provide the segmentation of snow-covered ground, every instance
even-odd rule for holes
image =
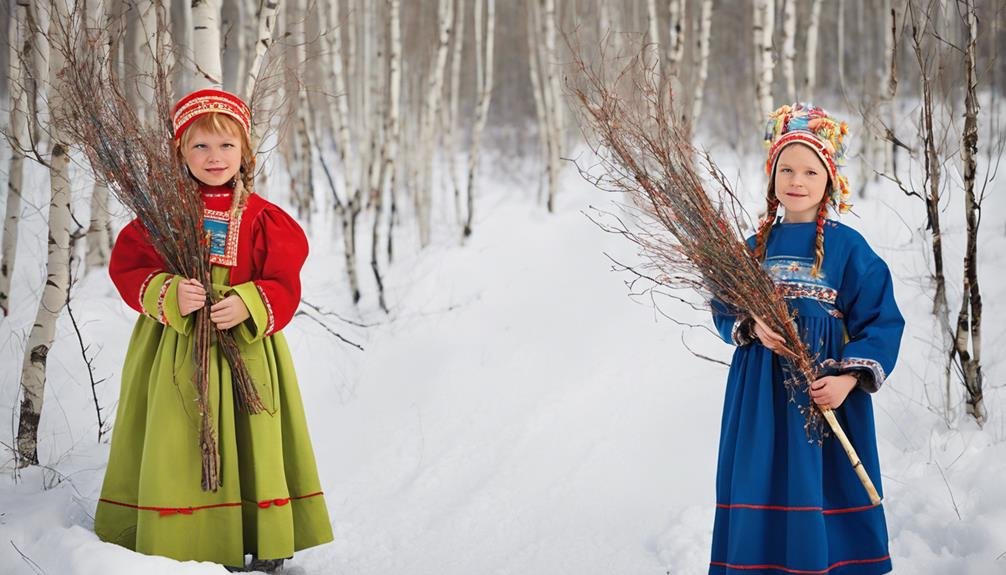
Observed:
[[[444,231],[426,251],[418,252],[410,227],[398,232],[398,258],[387,275],[392,314],[380,313],[369,290],[358,312],[346,301],[339,248],[321,217],[312,233],[313,251],[305,271],[305,299],[366,327],[332,316],[312,315],[366,349],[361,352],[339,342],[312,318],[299,315],[286,330],[298,369],[336,542],[298,554],[292,563],[307,573],[444,575],[453,574],[701,574],[707,567],[714,502],[715,457],[726,369],[685,349],[727,361],[731,350],[705,329],[683,327],[657,314],[648,298],[633,299],[605,254],[630,263],[634,253],[624,240],[601,231],[581,213],[589,205],[608,207],[614,198],[592,189],[569,170],[556,215],[534,203],[534,184],[505,176],[501,167],[484,179],[494,182],[481,199],[475,234],[464,246]],[[891,186],[874,184],[847,222],[861,230],[891,265],[908,326],[899,366],[875,400],[895,574],[942,575],[1006,573],[1006,402],[1002,394],[1005,280],[998,272],[1006,263],[1006,189],[999,183],[983,214],[981,265],[985,303],[984,360],[990,420],[982,431],[958,414],[948,424],[941,414],[939,366],[927,301],[925,254],[916,228],[924,209]],[[0,574],[221,574],[223,567],[143,556],[96,540],[92,518],[108,454],[108,443],[97,443],[93,400],[75,336],[65,316],[52,352],[39,452],[45,466],[15,472],[8,454],[0,478]],[[10,416],[5,445],[15,434],[19,367],[43,272],[44,246],[39,231],[46,179],[35,169],[26,209],[20,264],[14,290],[15,312],[0,324],[0,408]],[[118,395],[119,371],[135,314],[121,302],[104,272],[82,278],[74,293],[74,312],[97,359],[99,401],[111,415]],[[961,225],[947,229],[947,261],[957,270],[961,251]],[[705,314],[674,308],[675,319],[707,323]],[[959,306],[957,280],[952,280],[951,307]]]

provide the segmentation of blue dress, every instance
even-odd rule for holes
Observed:
[[[713,316],[719,333],[727,342],[737,344],[729,370],[721,428],[716,489],[717,499],[709,575],[800,574],[872,575],[892,570],[883,506],[872,505],[839,442],[830,435],[820,445],[808,439],[799,405],[808,405],[809,397],[802,391],[793,400],[784,385],[784,366],[779,357],[749,336],[748,322],[721,303],[713,301]],[[811,276],[816,223],[777,223],[769,235],[764,266],[786,298],[804,340],[828,373],[853,372],[860,381],[835,413],[879,492],[883,496],[871,397],[894,367],[904,326],[893,292],[891,276],[886,264],[854,229],[830,220],[825,224],[823,273],[818,279]]]

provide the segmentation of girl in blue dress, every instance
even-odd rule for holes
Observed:
[[[830,205],[841,214],[849,209],[848,181],[836,169],[844,155],[843,141],[848,128],[817,107],[797,103],[772,112],[767,128],[767,215],[748,243],[786,299],[805,342],[822,367],[822,376],[793,398],[785,385],[785,364],[776,353],[784,341],[758,318],[740,315],[718,302],[713,302],[714,319],[721,337],[737,346],[729,370],[721,428],[716,489],[717,498],[709,575],[800,574],[873,575],[892,571],[883,504],[872,505],[839,442],[830,436],[820,442],[808,437],[800,408],[812,402],[833,409],[879,493],[883,496],[871,395],[880,389],[895,363],[904,325],[894,297],[892,281],[887,265],[853,228],[826,218]]]

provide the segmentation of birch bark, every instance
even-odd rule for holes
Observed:
[[[786,95],[788,103],[796,101],[795,64],[796,52],[795,48],[796,32],[796,22],[797,18],[795,0],[782,0],[784,9],[783,18],[782,53],[783,75],[787,91]]]
[[[86,235],[86,245],[85,268],[89,270],[96,267],[102,267],[108,265],[112,243],[112,235],[110,226],[108,201],[109,191],[104,183],[96,179],[91,194],[89,226]],[[98,43],[99,61],[103,63],[107,61],[110,56],[110,42],[106,39],[110,25],[110,20],[115,16],[110,12],[106,14],[104,2],[91,0],[86,6],[88,28],[92,30],[102,30],[101,34],[102,40]]]
[[[444,72],[448,51],[453,19],[453,0],[438,0],[438,35],[436,55],[430,70],[422,117],[421,134],[420,142],[434,142],[435,125],[443,88]],[[430,244],[432,229],[432,175],[431,166],[433,159],[433,146],[423,146],[422,160],[420,164],[420,179],[415,198],[421,248]]]
[[[547,120],[544,98],[542,87],[540,59],[541,53],[539,36],[540,24],[540,17],[538,0],[528,0],[525,4],[527,23],[526,31],[530,82],[534,100],[536,119],[536,124],[538,131],[538,151],[542,167],[547,166],[549,154]],[[543,191],[541,170],[536,170],[539,175],[537,195],[539,202],[542,201]],[[599,0],[602,6],[606,7],[605,0]]]
[[[965,100],[965,120],[963,129],[961,155],[963,167],[965,212],[967,240],[964,262],[962,301],[956,325],[955,351],[960,363],[967,395],[967,414],[973,417],[980,427],[987,421],[987,412],[983,397],[983,375],[981,363],[981,339],[982,301],[978,279],[977,242],[981,202],[975,195],[979,104],[977,96],[977,79],[976,72],[978,24],[974,0],[963,0],[963,17],[965,21],[965,42],[964,60],[966,85]]]
[[[313,171],[311,121],[311,109],[303,81],[305,66],[307,62],[305,29],[308,16],[308,7],[307,0],[297,0],[287,6],[294,12],[288,21],[290,25],[291,41],[294,47],[295,71],[293,85],[290,89],[295,90],[292,100],[296,106],[295,114],[296,122],[292,163],[290,167],[291,183],[291,198],[300,218],[310,224],[313,207]]]
[[[50,160],[50,196],[46,280],[36,316],[28,340],[21,375],[21,403],[17,439],[17,465],[21,468],[39,463],[37,445],[38,428],[42,411],[46,378],[46,359],[55,337],[56,323],[63,307],[66,303],[69,285],[70,237],[71,218],[70,213],[69,158],[67,145],[62,134],[55,127],[51,128],[52,148]],[[64,66],[64,58],[58,50],[52,50],[49,59],[49,78],[55,80]],[[61,108],[58,90],[49,89],[49,104],[51,113],[59,115]],[[62,0],[53,3],[54,17],[68,20],[69,8]]]
[[[222,0],[192,0],[193,38],[195,77],[192,85],[194,89],[215,88],[220,89],[223,85],[223,78],[221,54],[221,14]]]
[[[773,110],[772,84],[774,68],[772,42],[774,31],[774,0],[755,0],[754,7],[754,27],[756,68],[756,98],[758,110],[756,119],[757,125],[761,125],[768,113]]]
[[[246,0],[224,0],[220,12],[221,22],[222,52],[222,76],[224,89],[239,95],[242,91],[242,84],[245,80],[248,50],[246,44],[245,23],[251,15],[246,12]]]
[[[558,74],[556,69],[558,62],[556,44],[556,17],[555,0],[542,0],[543,34],[545,51],[542,65],[545,71],[545,107],[548,136],[548,161],[547,165],[548,183],[548,198],[547,205],[549,212],[554,212],[557,193],[559,170],[559,163],[561,155],[561,139],[563,123]]]
[[[345,267],[353,301],[358,302],[360,295],[356,261],[355,223],[361,208],[362,182],[353,175],[359,174],[358,155],[351,132],[350,124],[351,119],[344,61],[342,31],[346,23],[341,19],[339,2],[334,0],[329,3],[328,17],[330,66],[330,80],[334,88],[336,96],[331,100],[330,111],[335,123],[334,129],[336,137],[337,152],[341,168],[342,198],[334,189],[333,206],[340,224],[343,241]]]
[[[483,65],[484,73],[477,76],[483,82],[479,88],[479,96],[469,158],[467,186],[467,215],[463,232],[463,237],[471,236],[473,227],[476,172],[477,168],[482,134],[488,114],[493,85],[495,20],[495,0],[488,0],[485,29],[485,50],[484,55],[481,51],[479,30],[482,28],[481,13],[482,0],[475,0],[476,49],[477,56]]]
[[[402,55],[401,36],[400,0],[389,0],[389,62],[388,99],[385,134],[382,156],[384,164],[382,168],[382,188],[387,181],[388,194],[394,196],[397,183],[397,161],[400,126],[399,117],[401,94],[401,59]],[[379,192],[377,196],[371,239],[371,266],[378,288],[379,305],[387,313],[389,309],[386,302],[383,282],[379,264],[380,225],[384,194]],[[391,219],[393,215],[389,213],[389,256],[390,250]]]
[[[806,43],[806,70],[803,88],[800,98],[806,101],[813,101],[816,84],[817,54],[819,39],[819,29],[821,9],[824,0],[814,0],[811,11],[810,21],[807,34]]]
[[[24,150],[28,144],[28,92],[26,84],[28,80],[26,66],[30,64],[33,35],[28,24],[28,0],[20,0],[13,8],[9,53],[9,63],[10,69],[8,82],[10,115],[10,137],[12,150],[8,171],[8,189],[4,222],[2,251],[0,255],[0,310],[5,317],[9,312],[11,282],[16,260],[19,226],[21,214],[21,195],[23,180]]]
[[[191,0],[172,2],[170,10],[171,31],[175,64],[171,75],[172,85],[176,94],[183,95],[192,91],[192,81],[195,75],[194,66],[192,5]]]
[[[150,108],[153,101],[153,83],[151,79],[154,72],[154,55],[156,44],[156,10],[153,0],[135,0],[129,8],[136,14],[130,14],[127,20],[127,38],[128,48],[125,66],[125,76],[127,100],[140,118],[147,123],[153,121],[154,111]]]
[[[265,57],[274,40],[273,36],[276,25],[280,0],[261,0],[257,14],[257,36],[255,43],[254,56],[248,69],[248,74],[244,84],[242,93],[245,100],[252,104],[256,95],[255,90],[264,65]],[[253,131],[253,136],[260,136],[264,128],[262,120],[253,120],[254,124]]]
[[[451,62],[450,100],[448,109],[445,138],[448,169],[450,180],[453,188],[456,217],[458,221],[462,222],[461,209],[460,184],[458,180],[456,163],[457,147],[456,136],[460,94],[460,73],[463,60],[465,9],[466,1],[457,3],[452,43]],[[480,33],[476,27],[476,34]]]
[[[696,52],[696,78],[694,82],[694,88],[689,128],[693,131],[698,124],[703,104],[704,88],[708,73],[708,64],[710,49],[712,14],[712,0],[702,0],[700,19],[700,31],[698,44]]]

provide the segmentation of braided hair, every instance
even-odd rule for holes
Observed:
[[[761,220],[755,236],[754,257],[761,262],[765,261],[767,242],[772,228],[777,218],[777,214],[780,202],[776,195],[774,186],[775,172],[773,168],[773,173],[769,180],[766,192],[766,203],[767,207],[765,217]],[[829,179],[817,212],[815,241],[814,245],[815,257],[811,272],[812,277],[820,278],[824,255],[824,227],[827,217],[829,201],[832,193],[832,184]]]

